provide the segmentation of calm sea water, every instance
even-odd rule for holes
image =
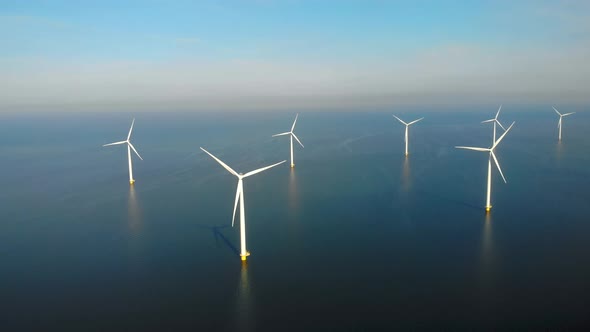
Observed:
[[[397,114],[404,119],[426,118],[410,128],[410,157],[403,157],[403,127],[388,113],[301,113],[296,131],[306,148],[295,147],[296,169],[290,170],[288,163],[244,180],[249,262],[242,266],[238,255],[239,228],[230,225],[237,180],[198,149],[201,145],[241,173],[289,158],[288,138],[270,136],[290,129],[294,113],[230,113],[226,114],[138,113],[132,140],[145,161],[134,159],[135,186],[129,187],[125,147],[101,147],[102,144],[125,139],[133,114],[52,114],[2,115],[0,125],[0,278],[1,330],[73,330],[80,331],[185,330],[202,331],[426,329],[573,328],[590,324],[590,135],[590,114],[582,112],[564,119],[563,142],[557,143],[557,117],[549,107],[522,109],[506,107],[500,117],[504,124],[518,122],[496,151],[508,184],[503,183],[496,169],[493,174],[491,215],[484,214],[487,154],[455,149],[454,145],[490,146],[492,127],[478,123],[494,115],[494,108],[456,114],[435,109]]]

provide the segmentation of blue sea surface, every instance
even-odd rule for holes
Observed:
[[[239,256],[239,223],[230,227],[237,179],[198,148],[202,146],[240,173],[289,159],[289,137],[270,137],[289,130],[295,114],[282,112],[180,113],[7,114],[0,116],[0,277],[1,330],[146,331],[232,331],[448,329],[570,329],[590,325],[590,138],[590,113],[580,112],[564,119],[562,143],[557,141],[557,115],[548,107],[505,107],[499,118],[506,125],[517,122],[495,151],[508,182],[504,184],[496,168],[492,174],[492,212],[484,213],[487,167],[487,153],[454,149],[456,145],[490,147],[492,125],[479,123],[494,116],[495,109],[479,108],[469,112],[428,109],[396,114],[406,121],[426,117],[410,127],[410,156],[404,157],[404,127],[387,112],[301,112],[295,132],[306,148],[295,145],[295,169],[288,162],[244,180],[247,241],[251,255],[243,265]],[[125,139],[134,115],[136,120],[131,140],[144,160],[133,157],[135,185],[129,186],[126,147],[101,145]]]

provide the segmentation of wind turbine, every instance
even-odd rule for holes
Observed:
[[[492,145],[496,140],[496,125],[499,125],[505,132],[506,130],[506,128],[499,122],[498,117],[502,107],[502,105],[500,105],[495,117],[491,119],[483,121],[481,122],[484,123],[493,122],[493,138]]]
[[[294,129],[297,121],[298,115],[297,113],[291,129],[291,131],[273,135],[271,136],[274,137],[286,135],[290,135],[290,148],[291,166],[292,169],[295,165],[294,163],[293,152],[293,138],[295,138],[299,144],[303,147],[305,147],[303,145],[294,133]]]
[[[489,212],[491,208],[491,176],[492,167],[491,160],[493,159],[505,183],[507,182],[503,174],[498,161],[494,153],[494,150],[505,136],[515,123],[513,122],[508,128],[500,137],[497,141],[494,142],[491,148],[468,147],[462,146],[456,146],[456,148],[462,149],[466,149],[478,151],[489,152],[488,168],[487,189],[486,208],[485,206],[486,212]]]
[[[553,108],[555,111],[560,117],[558,124],[559,132],[559,136],[558,136],[560,141],[561,141],[562,123],[562,118],[569,115],[576,113],[574,112],[573,112],[562,114],[554,107]]]
[[[141,160],[143,160],[142,158],[134,147],[130,141],[131,134],[133,129],[135,119],[133,119],[127,138],[125,141],[121,141],[103,145],[103,147],[106,146],[125,144],[127,144],[128,155],[129,173],[129,181],[131,185],[133,185],[135,181],[133,178],[131,151],[131,148]]]
[[[232,220],[232,228],[234,225],[234,223],[237,206],[239,200],[240,206],[240,230],[241,248],[240,252],[241,260],[245,261],[250,254],[246,249],[245,215],[244,199],[243,186],[243,179],[250,176],[261,172],[281,164],[287,160],[284,160],[278,163],[268,166],[252,171],[245,173],[247,174],[238,173],[231,168],[206,150],[203,147],[199,148],[210,156],[229,172],[234,175],[238,178],[238,182],[233,213]]]
[[[422,118],[418,119],[411,122],[407,123],[403,121],[399,118],[397,116],[393,115],[393,116],[403,124],[406,126],[405,131],[405,154],[407,157],[408,153],[408,130],[409,126],[425,118]]]

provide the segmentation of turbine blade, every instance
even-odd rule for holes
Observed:
[[[403,124],[405,125],[409,125],[403,121],[395,115],[392,116],[394,117]]]
[[[455,148],[461,149],[465,149],[479,151],[489,152],[491,150],[487,148],[472,147],[460,146],[455,146]]]
[[[491,119],[483,121],[480,123],[486,123],[495,121],[495,119]]]
[[[566,113],[561,116],[566,116],[571,115],[577,112],[569,112],[571,113]]]
[[[293,132],[292,134],[293,136],[302,147],[304,148],[304,146],[298,138]]]
[[[498,110],[494,119],[495,120],[497,120],[498,117],[502,107],[502,106],[501,104]]]
[[[291,132],[287,132],[283,133],[272,135],[272,137],[274,137],[286,135],[291,134]]]
[[[236,192],[234,208],[233,212],[232,221],[232,227],[234,227],[235,216],[238,204],[239,198],[241,193],[240,189],[240,185],[239,182],[237,188]]]
[[[117,145],[127,143],[127,141],[118,141],[120,142],[116,142],[103,145],[103,147],[108,146]]]
[[[287,161],[285,160],[284,160],[280,162],[275,164],[258,169],[247,173],[242,176],[242,178],[245,178],[252,175],[259,173],[263,171],[281,164]]]
[[[505,131],[506,131],[506,129],[496,118],[495,122]]]
[[[553,108],[558,115],[562,116],[562,115],[554,106]]]
[[[413,124],[417,122],[422,120],[423,119],[425,118],[423,116],[422,118],[415,120],[407,124],[408,126]]]
[[[129,145],[139,158],[143,161],[143,159],[139,154],[132,144],[129,141],[128,143]]]
[[[492,151],[495,148],[506,135],[513,126],[515,123],[514,121],[508,128],[500,137],[494,144],[491,149]]]
[[[294,129],[297,121],[298,115],[297,113],[291,129],[291,131],[292,133]]]
[[[492,156],[499,171],[505,183],[507,183],[507,182],[504,176],[500,167],[500,165],[493,151],[491,151],[491,156]]]
[[[238,173],[231,168],[216,157],[203,148],[201,147],[199,148],[209,155],[227,170],[232,174],[238,177],[239,177]]]
[[[128,134],[127,140],[129,141],[129,139],[130,139],[134,124],[135,119],[133,119],[132,122],[129,133]]]

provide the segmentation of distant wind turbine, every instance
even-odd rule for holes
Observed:
[[[408,130],[409,126],[425,118],[423,117],[421,118],[408,123],[407,123],[403,121],[399,118],[397,116],[393,115],[393,116],[403,124],[406,126],[405,129],[405,154],[407,157],[408,153]]]
[[[293,151],[293,138],[295,138],[299,144],[303,147],[304,147],[300,140],[297,137],[294,133],[294,129],[297,121],[298,115],[297,113],[291,129],[291,131],[273,135],[271,136],[274,137],[286,135],[290,135],[290,148],[291,168],[295,166],[294,162]]]
[[[142,158],[134,147],[130,141],[131,134],[133,129],[135,119],[133,119],[127,138],[125,141],[121,141],[103,145],[103,147],[106,146],[125,144],[127,144],[128,155],[129,175],[129,181],[131,185],[133,185],[135,181],[133,178],[132,162],[131,153],[131,149],[134,149],[133,150],[138,157],[142,160],[144,160]]]
[[[483,121],[481,122],[484,123],[493,122],[493,138],[492,145],[496,140],[496,125],[499,125],[505,132],[506,130],[506,128],[499,122],[498,117],[502,107],[502,105],[500,105],[495,117],[491,119]]]
[[[515,123],[513,122],[508,128],[500,137],[497,141],[494,142],[491,148],[468,147],[462,146],[456,146],[456,148],[462,149],[466,149],[478,151],[489,152],[488,169],[487,187],[486,208],[485,206],[486,212],[489,212],[491,208],[491,175],[492,167],[491,160],[493,159],[505,183],[507,182],[503,174],[498,161],[494,153],[494,150],[509,131]]]
[[[553,108],[555,111],[560,117],[558,122],[558,126],[559,130],[558,140],[561,141],[562,123],[562,119],[563,117],[571,115],[575,113],[576,112],[573,112],[562,114],[554,107]]]
[[[243,179],[250,176],[261,172],[286,162],[286,160],[281,161],[281,162],[246,173],[247,174],[238,173],[231,168],[216,157],[203,148],[199,148],[210,156],[229,172],[234,175],[238,178],[238,182],[233,213],[232,220],[232,228],[234,225],[235,215],[238,204],[238,200],[240,204],[240,230],[241,248],[240,252],[241,260],[245,261],[250,254],[246,249],[245,215],[244,197],[243,188]]]

